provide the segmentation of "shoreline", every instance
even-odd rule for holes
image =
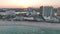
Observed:
[[[41,22],[35,22],[23,21],[0,21],[0,26],[30,26],[42,28],[45,29],[43,28],[50,29],[59,29],[60,31],[60,24],[58,23],[49,23],[43,22],[45,23]]]

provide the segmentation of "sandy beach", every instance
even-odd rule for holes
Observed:
[[[25,26],[34,26],[42,28],[47,28],[52,29],[50,28],[55,29],[60,29],[60,23],[52,23],[40,22],[35,22],[23,21],[0,21],[0,26],[22,26],[20,25]]]

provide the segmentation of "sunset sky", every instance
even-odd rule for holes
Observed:
[[[22,8],[35,7],[36,8],[42,6],[42,5],[45,6],[49,6],[60,7],[60,0],[0,0],[0,8]]]

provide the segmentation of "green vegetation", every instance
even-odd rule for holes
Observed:
[[[2,19],[3,15],[0,15],[0,19]]]
[[[24,13],[20,13],[15,15],[19,16],[24,16],[26,14]]]

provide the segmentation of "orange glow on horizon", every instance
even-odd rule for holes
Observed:
[[[60,1],[59,3],[60,0],[0,0],[0,8],[25,8],[32,7],[36,8],[42,6],[47,6],[45,5],[51,6],[49,5],[56,7],[60,7]]]

